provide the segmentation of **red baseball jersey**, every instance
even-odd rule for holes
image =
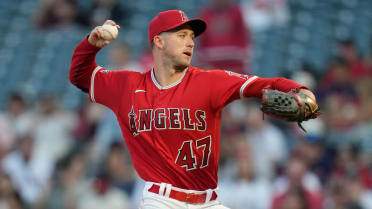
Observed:
[[[87,71],[90,76],[89,93],[91,101],[102,104],[110,108],[116,115],[121,128],[123,136],[132,158],[133,164],[140,177],[146,181],[169,183],[176,187],[193,190],[203,190],[217,188],[217,178],[220,143],[221,112],[224,106],[236,99],[253,96],[260,98],[262,88],[269,88],[288,91],[294,88],[304,87],[292,81],[282,78],[262,78],[252,75],[243,75],[223,70],[214,70],[206,71],[190,66],[185,70],[182,79],[166,87],[162,87],[155,78],[153,70],[142,73],[127,70],[111,71],[104,69],[94,63],[94,58],[98,49],[90,45],[85,39],[77,48],[73,56],[70,73],[70,79],[72,83],[80,87],[87,87],[87,82],[81,79]],[[85,72],[81,72],[83,68]]]

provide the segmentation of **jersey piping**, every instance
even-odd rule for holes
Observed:
[[[103,68],[101,66],[97,66],[94,70],[91,77],[91,86],[90,90],[91,89],[90,93],[91,101],[94,103],[96,103],[94,96],[94,82],[95,74],[101,69]]]
[[[177,85],[182,82],[183,79],[185,75],[188,70],[188,68],[186,68],[182,77],[177,81],[171,84],[164,87],[161,86],[157,81],[154,74],[154,69],[151,70],[151,77],[154,84],[157,88],[161,90],[164,89],[168,89],[173,87]]]
[[[256,76],[254,76],[250,78],[241,86],[240,91],[240,98],[243,99],[244,97],[244,91],[247,86],[259,77]]]

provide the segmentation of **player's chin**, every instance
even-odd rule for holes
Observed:
[[[175,68],[178,72],[182,72],[183,71],[188,67],[189,67],[190,63],[191,62],[180,62],[176,64]]]
[[[176,65],[175,68],[177,72],[182,72],[190,65]]]
[[[191,61],[192,60],[179,60],[178,64],[177,62],[176,64],[177,68],[182,69],[182,68],[186,68],[190,65]]]

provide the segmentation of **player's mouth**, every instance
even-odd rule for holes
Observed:
[[[191,57],[192,55],[192,53],[190,52],[183,52],[183,54],[185,54],[187,56]]]

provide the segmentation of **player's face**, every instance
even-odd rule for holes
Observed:
[[[183,70],[190,65],[193,53],[194,45],[194,39],[195,35],[190,26],[186,25],[166,33],[164,37],[164,54],[170,61],[175,67],[177,69]]]

